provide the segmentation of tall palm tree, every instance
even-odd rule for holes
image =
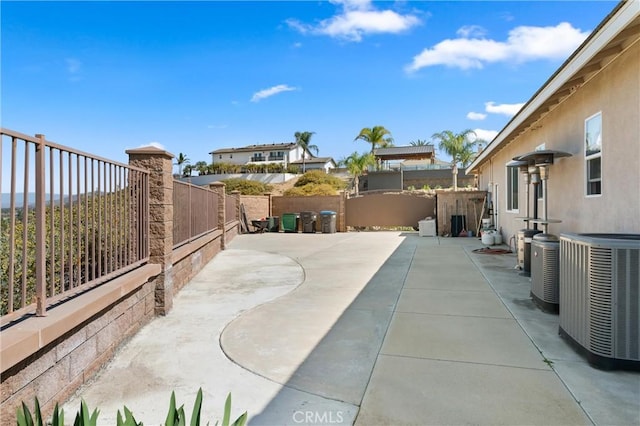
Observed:
[[[391,132],[383,126],[375,126],[371,128],[363,128],[358,135],[353,141],[362,140],[366,142],[371,144],[371,154],[373,154],[376,147],[380,147],[382,148],[391,146],[393,143],[393,139],[391,136]]]
[[[190,163],[190,159],[185,155],[187,154],[179,153],[176,159],[176,164],[178,167],[178,173],[181,177],[182,176],[183,166],[188,164]]]
[[[368,167],[375,164],[375,160],[373,154],[369,153],[360,154],[357,152],[352,152],[344,161],[345,166],[354,179],[355,195],[358,196],[359,194],[359,178],[364,172],[368,170]]]
[[[319,150],[318,146],[310,144],[310,140],[312,136],[316,132],[310,132],[306,131],[304,132],[295,132],[294,136],[295,138],[295,144],[303,150],[302,156],[303,164],[303,174],[306,170],[306,153],[312,154],[309,151],[314,150],[317,156]]]
[[[429,145],[429,142],[426,140],[417,139],[416,141],[411,141],[410,144],[412,146],[424,146]]]
[[[472,129],[467,129],[458,134],[448,130],[433,134],[432,139],[439,140],[439,149],[442,150],[452,158],[451,160],[453,179],[453,185],[454,191],[457,191],[457,184],[458,164],[461,163],[465,166],[469,164],[473,155],[473,149],[476,143],[476,134]],[[472,141],[468,138],[472,136]]]

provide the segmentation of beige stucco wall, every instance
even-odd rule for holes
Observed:
[[[640,43],[636,43],[620,57],[532,127],[500,151],[480,168],[479,189],[486,189],[491,182],[498,187],[498,200],[497,206],[498,224],[503,228],[503,236],[508,238],[524,226],[524,222],[515,218],[525,215],[524,181],[520,175],[519,213],[506,213],[506,163],[516,156],[533,150],[539,145],[545,143],[545,148],[570,152],[573,157],[560,159],[550,167],[550,177],[548,183],[548,212],[550,218],[562,220],[562,223],[550,225],[549,232],[558,235],[563,232],[597,232],[640,233]],[[585,197],[584,120],[598,112],[602,112],[602,196]],[[540,217],[542,214],[542,201],[538,201]],[[531,213],[534,207],[530,204]]]

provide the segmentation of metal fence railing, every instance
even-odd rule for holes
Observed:
[[[237,197],[234,195],[226,195],[225,206],[225,223],[230,223],[237,219]]]
[[[218,228],[218,194],[212,190],[180,181],[174,180],[173,201],[174,206],[173,213],[173,238],[174,248],[190,241]]]
[[[48,307],[72,295],[98,285],[147,261],[149,256],[149,184],[148,171],[95,156],[47,141],[42,135],[33,137],[5,129],[0,129],[0,186],[2,194],[0,206],[0,316],[17,316],[36,311],[36,315],[44,315]]]

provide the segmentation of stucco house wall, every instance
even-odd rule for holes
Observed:
[[[256,149],[244,151],[242,147],[232,152],[212,152],[212,163],[228,163],[242,165],[252,162],[252,158],[258,154],[262,154],[262,157],[266,160],[258,162],[261,164],[275,163],[286,164],[302,159],[302,149],[299,147],[295,147],[291,149],[282,148],[281,146],[277,147],[270,147],[268,144],[263,146],[257,146]],[[284,152],[284,158],[281,160],[269,160],[269,155],[273,152]],[[309,158],[309,154],[307,152],[307,158]]]
[[[514,157],[534,150],[543,143],[546,149],[570,152],[573,157],[557,159],[554,165],[550,166],[550,177],[548,181],[548,218],[561,219],[562,223],[549,225],[549,232],[557,235],[563,232],[595,232],[640,233],[640,43],[635,43],[624,53],[534,125],[492,156],[489,160],[479,167],[479,189],[492,189],[494,198],[497,217],[497,224],[502,227],[504,236],[509,237],[525,226],[520,217],[525,216],[525,193],[523,177],[519,173],[519,212],[506,212],[506,165]],[[602,113],[602,194],[598,196],[586,196],[585,157],[584,149],[585,120],[597,113]],[[533,211],[533,190],[530,186],[531,195],[530,212]],[[539,218],[542,214],[542,200],[539,201]]]

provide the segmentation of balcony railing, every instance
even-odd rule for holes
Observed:
[[[98,285],[147,261],[149,254],[149,171],[105,159],[47,141],[42,135],[33,137],[5,129],[0,129],[0,187],[2,191],[0,225],[0,315],[15,317],[33,312],[44,316],[47,307],[73,295]]]

